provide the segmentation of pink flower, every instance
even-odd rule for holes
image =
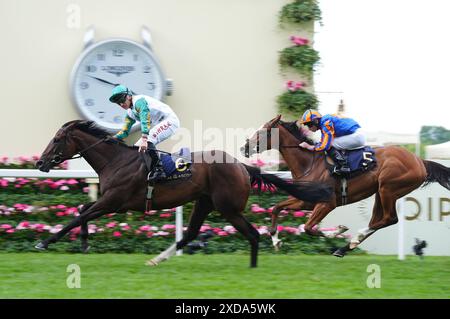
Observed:
[[[84,187],[83,190],[84,193],[89,193],[89,189],[90,191],[89,187]]]
[[[294,217],[304,217],[305,215],[305,213],[301,211],[295,211],[293,214]]]
[[[5,232],[8,233],[13,233],[16,231],[13,229],[9,229]]]
[[[13,227],[11,225],[7,224],[2,224],[1,223],[0,228],[5,229],[12,229]]]
[[[154,233],[152,232],[147,232],[146,236],[149,238],[153,237]]]
[[[172,230],[176,228],[176,226],[172,224],[168,224],[164,225],[160,228],[163,230]]]
[[[67,180],[67,182],[68,185],[73,185],[78,184],[78,181],[74,179],[71,179]]]
[[[106,226],[108,228],[114,228],[116,226],[116,222],[109,222],[111,223],[107,223]]]
[[[236,233],[237,231],[233,226],[229,225],[225,226],[224,225],[223,230],[226,232],[232,234]]]
[[[277,228],[278,232],[282,232],[284,230],[284,226],[280,225],[278,225]]]
[[[4,179],[0,179],[0,186],[3,187],[7,187],[9,183],[8,180]]]
[[[286,82],[286,87],[289,91],[294,92],[302,89],[306,86],[305,82],[302,81],[298,82],[290,80]]]
[[[168,218],[172,217],[172,214],[170,213],[163,213],[159,215],[161,218]]]
[[[201,226],[200,231],[201,232],[206,232],[206,231],[211,229],[211,226],[207,224],[205,224]]]
[[[227,236],[230,234],[228,232],[224,231],[221,231],[217,232],[217,235],[222,236]]]
[[[56,216],[61,217],[66,215],[64,212],[60,211],[61,212],[57,212],[56,215]]]
[[[290,38],[291,42],[295,44],[297,46],[301,46],[306,45],[310,42],[308,41],[310,40],[296,36],[291,36]]]
[[[113,236],[116,237],[121,237],[122,236],[121,232],[117,231],[115,231],[114,233],[113,231]]]
[[[28,228],[30,224],[29,223],[28,221],[22,221],[24,222],[20,222],[17,227],[17,229],[24,229]]]
[[[251,212],[256,213],[265,213],[267,210],[263,208],[262,208],[257,204],[252,204],[251,207]]]
[[[149,225],[144,225],[138,228],[140,229],[138,230],[143,231],[149,231],[151,229]]]

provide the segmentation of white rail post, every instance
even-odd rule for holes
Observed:
[[[405,259],[404,240],[404,224],[405,216],[404,209],[405,205],[404,198],[400,198],[397,202],[397,206],[398,226],[398,258],[399,260],[403,260]]]
[[[183,235],[183,206],[178,206],[176,209],[176,242],[180,241],[182,239]],[[177,250],[176,255],[178,256],[182,255],[183,252],[182,249],[178,249],[180,250]]]

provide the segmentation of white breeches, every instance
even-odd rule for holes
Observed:
[[[334,138],[333,143],[332,141],[332,146],[338,150],[351,150],[361,148],[365,146],[366,140],[365,135],[362,131],[361,129],[357,129],[354,133],[344,136]]]
[[[162,142],[167,139],[174,134],[176,130],[181,126],[179,120],[176,116],[172,116],[167,118],[153,126],[150,130],[148,136],[148,142],[152,142],[155,146],[156,145]],[[136,146],[140,146],[141,138],[135,144]]]

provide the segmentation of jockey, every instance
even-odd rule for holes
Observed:
[[[351,172],[345,154],[345,150],[357,149],[365,146],[365,135],[362,133],[360,125],[354,120],[336,115],[326,115],[322,116],[317,110],[309,110],[305,111],[299,123],[307,126],[311,131],[316,132],[319,128],[322,134],[321,141],[315,145],[311,145],[303,141],[299,146],[314,151],[327,151],[335,159],[339,166],[338,168],[335,168],[334,173],[338,174]]]
[[[125,110],[127,111],[123,128],[113,137],[122,140],[128,136],[132,126],[136,121],[140,122],[141,132],[141,138],[134,144],[139,147],[138,151],[148,152],[152,160],[152,166],[150,175],[152,179],[165,177],[155,146],[173,135],[180,125],[179,119],[172,109],[167,105],[156,99],[145,95],[133,95],[129,89],[122,85],[118,85],[113,89],[111,97],[109,99],[112,103],[116,103]]]

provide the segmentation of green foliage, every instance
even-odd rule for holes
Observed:
[[[297,117],[301,116],[302,113],[308,109],[316,109],[318,105],[318,101],[317,97],[313,94],[303,90],[298,90],[293,92],[288,91],[280,95],[277,100],[280,110],[284,114],[291,115]]]
[[[318,4],[317,0],[295,0],[294,2],[286,5],[281,9],[279,17],[280,21],[281,22],[298,23],[302,23],[316,20],[319,21],[321,20],[321,11]]]
[[[438,126],[422,126],[420,132],[420,138],[421,144],[428,145],[444,143],[445,142],[450,141],[450,130],[445,129],[444,127]]]
[[[314,66],[317,64],[320,59],[318,52],[308,45],[302,45],[300,46],[293,46],[283,49],[280,53],[279,62],[282,67],[291,67],[298,71],[301,74],[308,77],[311,77],[314,70]]]

